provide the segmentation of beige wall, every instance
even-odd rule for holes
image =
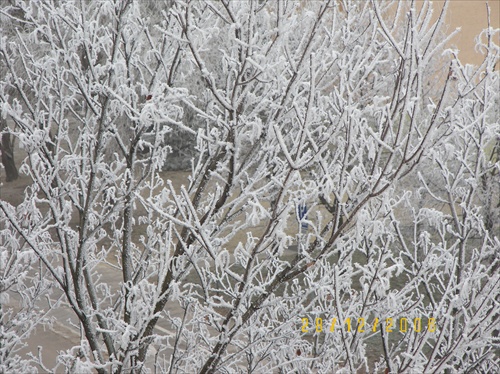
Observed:
[[[482,30],[488,26],[486,4],[486,0],[449,0],[449,6],[446,21],[449,26],[451,31],[458,27],[462,28],[460,33],[452,39],[451,44],[460,50],[459,57],[462,63],[479,64],[482,60],[482,55],[475,52],[475,38]],[[491,26],[494,28],[500,28],[500,0],[489,0]],[[435,8],[434,14],[438,14],[442,7],[444,2],[443,0],[434,0],[433,4]],[[500,44],[500,35],[496,33],[495,40],[496,44]]]

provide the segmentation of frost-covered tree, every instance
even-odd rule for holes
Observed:
[[[0,200],[2,231],[2,291],[25,302],[31,326],[51,322],[43,316],[49,307],[69,310],[68,322],[81,330],[81,343],[60,353],[55,370],[108,373],[133,372],[354,372],[363,369],[396,372],[472,371],[487,372],[498,370],[499,262],[498,214],[498,113],[497,30],[487,29],[481,42],[486,56],[482,67],[461,66],[441,32],[445,10],[432,22],[430,1],[418,9],[414,2],[340,1],[174,1],[148,6],[139,1],[53,1],[20,1],[1,10],[4,17],[12,17],[17,8],[23,9],[25,32],[0,41],[1,58],[8,70],[0,84],[1,114],[14,122],[11,131],[27,155],[19,171],[32,178],[19,206]],[[4,300],[1,330],[3,366],[2,371],[25,370],[43,360],[24,361],[10,347],[28,341],[20,323],[10,323],[8,315],[18,311]],[[179,182],[161,170],[172,154],[172,133],[192,133],[197,157],[192,159],[189,177]]]

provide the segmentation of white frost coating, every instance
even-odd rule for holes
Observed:
[[[3,13],[0,73],[1,130],[15,140],[15,160],[23,176],[12,185],[4,182],[0,202],[0,281],[3,317],[0,371],[16,372],[75,372],[150,372],[159,367],[168,372],[300,372],[392,372],[493,371],[495,293],[498,288],[498,160],[494,156],[498,132],[498,47],[483,34],[479,47],[488,53],[480,70],[454,61],[446,90],[435,71],[448,71],[449,61],[440,66],[447,37],[440,38],[444,14],[436,21],[429,1],[415,14],[409,2],[343,2],[343,12],[327,2],[312,1],[303,9],[298,2],[218,1],[163,2],[119,1],[82,2],[69,0],[41,7],[30,1],[20,2],[14,15],[7,6]],[[46,347],[41,357],[28,345],[33,357],[22,354],[33,330],[44,335],[52,312],[62,320],[81,321],[82,327],[60,352],[56,368],[45,360]],[[176,158],[185,160],[191,171],[174,171]],[[388,318],[394,318],[394,333],[380,334]],[[399,334],[399,319],[408,318],[409,333]],[[297,222],[299,205],[308,209],[303,222]],[[422,332],[413,332],[413,319],[421,318]],[[427,331],[429,318],[436,317],[436,332]],[[365,318],[365,332],[358,332],[358,318]],[[454,58],[455,51],[445,51],[442,58]],[[329,331],[333,318],[337,318],[334,334]],[[21,25],[15,14],[24,12]],[[379,317],[377,332],[370,331]]]
[[[366,128],[367,130],[370,134],[376,141],[378,144],[388,150],[389,152],[394,153],[394,149],[387,144],[378,137],[368,125]]]
[[[278,125],[274,125],[273,128],[281,149],[285,155],[286,158],[292,169],[296,169],[297,167],[290,154],[284,140],[280,129],[276,126]]]
[[[266,70],[265,69],[250,57],[248,57],[245,59],[249,62],[259,70],[262,71]]]

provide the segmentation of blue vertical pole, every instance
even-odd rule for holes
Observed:
[[[300,224],[301,229],[307,232],[308,226],[307,222],[304,222],[304,219],[307,213],[307,207],[305,203],[300,203],[298,206],[298,216]]]

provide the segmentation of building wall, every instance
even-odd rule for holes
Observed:
[[[486,4],[486,0],[449,0],[448,9],[446,20],[450,32],[459,26],[461,29],[460,33],[451,40],[451,46],[456,47],[460,50],[459,57],[462,63],[473,64],[480,64],[482,60],[482,55],[475,51],[475,38],[483,29],[488,27],[488,21]],[[490,20],[492,28],[500,28],[500,0],[489,0],[488,4],[490,8]],[[435,8],[435,16],[437,16],[442,8],[444,0],[434,0],[433,4]],[[497,33],[495,37],[495,43],[500,45],[500,35]]]

